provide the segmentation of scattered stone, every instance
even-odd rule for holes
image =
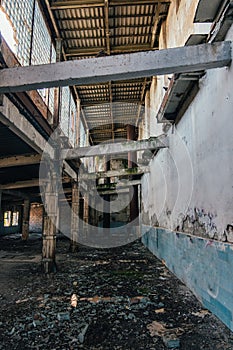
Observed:
[[[88,328],[89,326],[87,323],[83,328],[81,332],[79,333],[78,338],[78,339],[81,344],[84,343],[85,336]]]
[[[33,320],[33,326],[36,327],[41,325],[41,321],[37,319],[35,320]]]
[[[203,318],[207,315],[208,315],[211,313],[207,310],[203,310],[205,309],[201,310],[200,312],[192,312],[192,315]]]
[[[76,308],[77,306],[77,301],[78,299],[76,294],[72,294],[71,299],[71,307]]]
[[[182,348],[228,350],[233,349],[233,337],[228,329],[206,310],[202,310],[202,306],[191,293],[187,297],[187,288],[183,290],[179,281],[171,274],[168,279],[166,267],[138,242],[128,246],[126,254],[123,247],[119,247],[112,250],[97,250],[85,247],[81,247],[76,258],[72,255],[67,258],[66,253],[69,247],[69,241],[58,242],[58,257],[59,271],[54,275],[45,277],[38,271],[38,265],[41,253],[37,243],[34,248],[38,251],[38,262],[29,264],[22,260],[22,270],[19,262],[18,255],[10,261],[10,266],[3,262],[7,259],[0,259],[2,266],[0,270],[0,277],[5,279],[1,289],[0,302],[0,330],[1,335],[0,350],[32,349],[37,350],[58,349],[83,350],[92,349],[115,350],[130,349],[167,350]],[[161,275],[167,278],[165,282],[158,279]],[[25,255],[29,254],[27,246],[27,251]]]
[[[161,309],[156,309],[155,312],[157,314],[164,313],[165,311],[165,309],[163,308],[159,308]]]
[[[166,347],[170,349],[176,349],[180,347],[180,341],[175,334],[167,334],[167,335],[165,334],[162,338],[163,341]]]
[[[62,313],[58,313],[57,316],[58,320],[62,322],[65,321],[70,321],[70,314],[68,312],[64,312]]]

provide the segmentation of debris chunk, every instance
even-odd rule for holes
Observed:
[[[72,294],[71,299],[71,307],[76,308],[77,306],[77,301],[78,299],[76,294]]]
[[[166,347],[170,349],[175,349],[180,347],[180,341],[175,334],[165,334],[162,338],[163,341]]]
[[[78,339],[81,344],[84,342],[84,341],[87,330],[89,326],[90,325],[86,324],[85,325],[80,333],[79,332]]]
[[[58,320],[61,321],[69,321],[70,320],[70,316],[68,312],[64,312],[62,313],[58,313],[57,316]]]

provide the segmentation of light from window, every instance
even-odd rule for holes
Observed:
[[[13,212],[12,215],[12,226],[18,226],[19,220],[19,212],[17,211],[18,212]]]
[[[10,227],[11,225],[11,211],[8,211],[4,212],[4,227]]]
[[[10,20],[3,10],[4,9],[0,8],[0,31],[2,35],[12,51],[16,54],[17,44],[15,38],[15,33],[13,27],[13,26]]]

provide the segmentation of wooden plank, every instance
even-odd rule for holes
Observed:
[[[166,49],[162,50],[135,53],[79,60],[75,60],[35,66],[19,67],[4,69],[0,70],[0,93],[6,93],[20,91],[31,90],[56,86],[63,86],[101,83],[106,81],[138,78],[175,73],[191,72],[226,66],[230,64],[232,58],[231,41],[226,41],[217,43]]]
[[[100,156],[118,154],[122,154],[130,152],[141,151],[146,150],[154,150],[168,147],[168,139],[165,135],[161,135],[161,136],[148,139],[149,140],[131,141],[119,142],[108,144],[102,144],[95,146],[84,147],[71,149],[65,149],[61,151],[61,159],[73,159],[85,157]]]

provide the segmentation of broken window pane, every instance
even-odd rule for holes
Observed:
[[[5,211],[4,214],[4,227],[10,227],[11,225],[11,211]]]
[[[19,212],[17,211],[15,212],[13,212],[12,215],[12,226],[18,226],[19,220]]]

